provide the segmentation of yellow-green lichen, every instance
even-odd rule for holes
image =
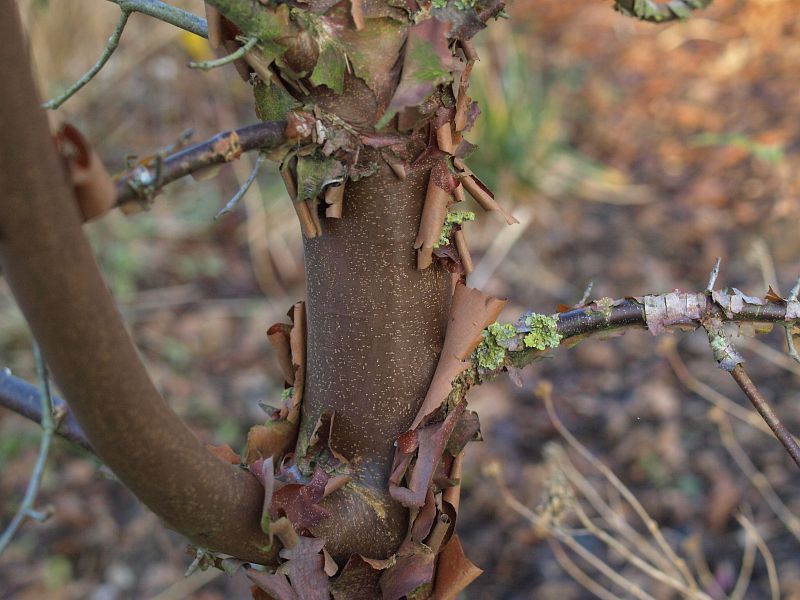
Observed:
[[[562,338],[561,334],[557,332],[557,317],[548,316],[543,314],[531,313],[524,317],[523,322],[528,331],[523,340],[526,348],[531,348],[539,350],[544,350],[548,348],[554,348],[558,346]]]
[[[471,211],[455,211],[447,214],[438,241],[434,244],[434,248],[449,245],[451,236],[454,226],[458,225],[459,226],[468,221],[473,221],[475,218],[475,213]]]
[[[511,324],[493,323],[482,332],[483,340],[475,351],[475,355],[478,365],[484,369],[495,370],[502,366],[506,356],[506,350],[513,341],[517,333],[515,327]]]

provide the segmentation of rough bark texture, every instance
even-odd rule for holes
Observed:
[[[46,117],[41,108],[30,69],[30,61],[14,1],[0,0],[0,81],[5,82],[0,102],[0,191],[0,267],[38,341],[55,380],[99,456],[137,497],[171,526],[200,545],[259,562],[275,560],[264,548],[265,538],[259,526],[263,489],[253,476],[211,455],[162,399],[147,374],[98,269],[90,247],[83,234],[76,204],[51,140]]]
[[[383,161],[381,170],[370,178],[346,184],[343,219],[323,219],[323,236],[306,241],[308,356],[300,438],[308,435],[321,413],[333,409],[336,414],[332,446],[352,461],[357,470],[358,482],[366,487],[366,496],[347,490],[333,498],[332,510],[347,509],[348,519],[332,519],[329,527],[314,533],[328,540],[328,549],[340,557],[356,552],[375,557],[387,556],[396,550],[405,532],[407,517],[405,510],[388,498],[388,479],[395,439],[408,429],[426,393],[441,350],[449,310],[451,287],[451,274],[437,266],[419,272],[413,242],[416,236],[429,173],[427,163],[409,171],[406,181],[400,181]]]

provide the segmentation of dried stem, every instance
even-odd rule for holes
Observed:
[[[560,543],[554,537],[548,537],[548,542],[556,560],[566,573],[570,575],[573,579],[587,590],[602,600],[618,600],[618,596],[612,593],[599,584],[572,561],[568,554],[564,551]]]
[[[115,30],[109,38],[99,59],[86,73],[64,92],[60,95],[44,103],[42,108],[54,110],[58,108],[83,87],[100,71],[110,58],[118,46],[123,31],[126,25],[131,12],[123,7]]]
[[[745,546],[742,557],[742,562],[738,577],[734,588],[730,594],[728,600],[743,600],[751,579],[755,558],[756,545],[754,536],[746,529]]]
[[[799,468],[800,466],[800,447],[777,416],[767,401],[749,377],[741,363],[735,366],[731,372],[733,378],[765,421],[792,458]]]
[[[762,555],[766,564],[770,588],[771,600],[780,600],[780,586],[776,567],[773,556],[766,543],[753,523],[748,519],[742,515],[737,515],[737,520],[752,538]]]
[[[616,476],[608,467],[591,454],[587,448],[580,443],[564,425],[559,418],[554,407],[551,394],[544,389],[540,395],[543,400],[551,421],[562,437],[585,459],[606,478],[630,505],[645,525],[648,531],[669,560],[681,574],[685,581],[693,590],[697,590],[697,585],[684,560],[677,556],[662,534],[657,524],[647,512],[635,496]]]
[[[0,536],[0,555],[4,551],[27,518],[33,518],[40,521],[45,520],[49,515],[49,511],[40,512],[33,509],[41,482],[56,424],[53,415],[53,407],[47,370],[38,346],[34,343],[33,349],[40,389],[39,396],[40,396],[42,433],[38,456],[22,502],[11,522]]]
[[[723,444],[740,469],[761,495],[770,508],[794,537],[800,540],[800,521],[781,500],[764,475],[755,466],[737,440],[730,421],[725,413],[735,416],[748,425],[771,434],[764,422],[756,417],[755,423],[730,411],[730,407],[742,408],[730,399],[700,381],[690,373],[673,348],[666,356],[680,382],[689,389],[716,406],[719,410],[711,413],[710,419],[717,424]],[[746,412],[746,415],[755,417],[754,413]]]
[[[696,589],[691,589],[681,581],[669,575],[658,568],[637,556],[625,545],[592,522],[578,502],[573,507],[580,521],[589,533],[596,537],[621,557],[650,577],[687,596],[692,596],[698,593]]]

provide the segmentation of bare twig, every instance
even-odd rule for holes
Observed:
[[[745,546],[742,557],[741,567],[734,588],[730,594],[728,600],[743,600],[751,579],[755,558],[756,545],[754,536],[746,529]]]
[[[184,176],[210,166],[232,161],[239,157],[241,153],[254,150],[275,148],[286,140],[285,133],[286,121],[268,121],[250,125],[234,130],[220,133],[211,138],[163,158],[156,157],[123,173],[116,178],[117,199],[116,204],[120,206],[135,200],[146,201],[153,197],[157,191],[166,185]]]
[[[799,468],[800,466],[800,447],[777,416],[767,401],[749,377],[741,363],[738,364],[730,371],[733,378],[748,398],[792,458]]]
[[[563,549],[558,541],[553,537],[548,537],[548,542],[556,560],[563,569],[578,583],[586,589],[602,600],[618,600],[618,596],[612,593],[598,583],[573,562],[569,556]]]
[[[109,38],[99,59],[86,73],[64,92],[58,96],[44,103],[43,108],[53,110],[57,109],[91,80],[105,65],[118,46],[124,29],[130,16],[134,12],[139,12],[155,18],[205,38],[209,37],[205,20],[189,12],[156,0],[110,0],[119,6],[121,10],[120,18],[114,31]]]
[[[799,363],[800,363],[800,354],[796,348],[792,331],[794,324],[788,323],[785,326],[785,333],[788,351],[789,356]],[[787,299],[789,302],[798,300],[798,294],[800,294],[800,278],[798,278]]]
[[[204,38],[208,37],[207,23],[204,19],[182,9],[173,6],[159,0],[109,0],[119,6],[121,10],[131,13],[138,12],[154,18]]]
[[[189,62],[188,66],[191,68],[203,70],[209,70],[229,64],[243,57],[248,52],[253,49],[258,42],[257,38],[253,37],[248,39],[243,45],[233,52],[225,56],[215,60],[196,62]]]
[[[56,424],[53,415],[53,408],[49,384],[48,373],[38,346],[34,343],[33,351],[35,358],[40,391],[42,435],[37,459],[27,488],[21,504],[11,522],[0,537],[0,554],[4,551],[27,518],[33,518],[38,521],[42,521],[49,517],[50,510],[38,511],[34,510],[34,506],[42,478]]]
[[[47,109],[57,109],[84,86],[102,69],[118,46],[123,31],[132,12],[123,8],[118,22],[114,31],[107,41],[103,52],[98,60],[86,73],[64,92],[58,96],[44,103],[42,106]]]
[[[236,207],[238,203],[250,188],[267,156],[262,153],[260,153],[257,158],[254,166],[250,174],[240,188],[224,207],[217,212],[214,217],[215,221],[225,214],[232,212]]]
[[[719,274],[721,262],[721,257],[718,257],[712,270],[709,277],[708,283],[705,290],[707,294],[713,291],[716,280]]]
[[[657,524],[647,512],[635,496],[616,476],[606,465],[601,462],[584,446],[573,435],[563,424],[555,411],[550,390],[547,386],[541,386],[537,393],[544,402],[547,411],[552,423],[562,437],[583,457],[609,481],[628,503],[642,521],[664,554],[680,573],[686,583],[692,590],[696,591],[698,587],[691,572],[682,558],[678,557],[661,532]]]
[[[800,540],[800,521],[782,501],[764,476],[751,461],[747,453],[738,442],[730,421],[725,413],[738,418],[744,423],[769,434],[772,434],[763,421],[750,412],[746,412],[745,417],[749,415],[755,418],[755,423],[731,411],[732,407],[743,409],[730,399],[705,384],[691,374],[673,348],[665,354],[679,381],[689,389],[716,406],[718,410],[710,412],[710,418],[718,427],[723,445],[745,475],[762,496],[769,507],[794,537]]]
[[[574,305],[574,308],[578,308],[585,305],[589,298],[592,291],[594,285],[594,281],[590,281],[586,287],[582,296],[578,303]]]
[[[753,523],[741,514],[736,516],[738,521],[753,539],[764,559],[767,568],[768,578],[770,586],[771,600],[780,600],[780,589],[777,571],[773,556],[766,543]]]
[[[0,405],[32,421],[41,423],[43,417],[39,391],[35,386],[13,376],[9,369],[0,370]],[[52,403],[55,414],[60,416],[55,433],[88,451],[93,451],[83,431],[66,403],[60,397],[52,397]]]

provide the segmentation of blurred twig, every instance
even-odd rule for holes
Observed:
[[[747,532],[748,536],[752,538],[762,555],[766,564],[770,588],[771,600],[780,600],[780,589],[776,566],[772,554],[763,538],[758,531],[754,524],[743,515],[737,515],[737,520]]]
[[[204,38],[208,37],[207,23],[204,19],[182,9],[173,6],[159,0],[109,0],[119,6],[121,10],[129,12],[138,12],[147,15]]]
[[[37,459],[21,505],[11,522],[0,536],[0,554],[9,545],[10,541],[28,517],[39,521],[44,521],[50,516],[51,510],[35,511],[34,506],[42,478],[56,424],[53,413],[53,405],[50,391],[48,374],[44,361],[37,345],[34,343],[33,349],[40,389],[42,435]]]
[[[100,71],[110,58],[118,46],[123,31],[132,12],[123,8],[115,30],[109,38],[101,55],[97,62],[80,78],[64,92],[58,96],[44,103],[42,108],[51,109],[57,109],[65,102],[82,88]]]
[[[723,445],[745,475],[762,496],[767,504],[785,526],[790,533],[800,540],[800,521],[782,501],[764,476],[753,463],[738,441],[730,421],[725,413],[735,416],[747,425],[763,431],[767,428],[763,421],[756,418],[755,425],[750,419],[742,417],[731,411],[731,407],[742,408],[724,395],[711,388],[692,375],[673,347],[666,350],[665,355],[679,380],[689,389],[715,405],[718,409],[710,413],[710,419],[717,424]],[[746,412],[747,415],[754,416],[752,412]]]
[[[119,6],[121,11],[120,18],[114,31],[109,38],[99,59],[88,71],[63,93],[43,104],[44,108],[53,110],[58,108],[83,87],[103,68],[118,46],[124,29],[131,14],[135,12],[140,12],[205,38],[209,37],[205,20],[179,8],[171,6],[158,0],[110,0]]]

